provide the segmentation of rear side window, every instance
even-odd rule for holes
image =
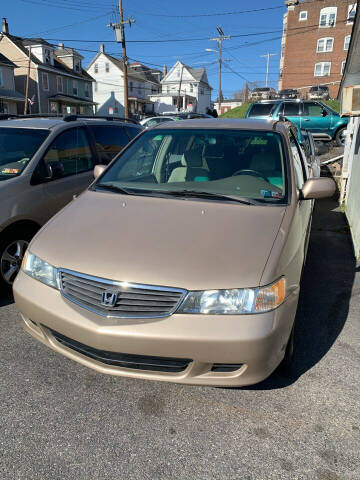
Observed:
[[[63,177],[71,175],[77,174],[91,170],[93,167],[92,154],[85,130],[82,128],[74,128],[65,131],[58,136],[51,145],[44,158],[45,165],[50,165],[54,162],[62,164]]]
[[[248,114],[249,117],[264,116],[270,115],[271,112],[274,107],[274,104],[266,104],[257,103],[259,104],[254,104]]]
[[[142,130],[143,129],[133,126],[126,126],[125,129],[127,133],[131,139],[131,140],[137,136]]]
[[[100,159],[101,163],[108,164],[129,142],[129,138],[126,133],[123,127],[118,126],[94,125],[89,126],[95,137],[96,149]]]
[[[284,106],[284,116],[299,116],[299,103],[297,103],[293,102],[295,103],[285,103]]]
[[[313,116],[317,117],[318,116],[322,116],[324,110],[322,106],[316,103],[312,103],[311,102],[307,103],[304,103],[303,107],[305,116]]]

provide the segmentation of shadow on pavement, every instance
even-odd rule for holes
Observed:
[[[12,293],[2,292],[0,292],[0,307],[6,306],[10,304],[14,303],[14,301]]]
[[[295,329],[295,348],[294,359],[291,376],[286,376],[278,370],[266,380],[259,384],[244,388],[254,390],[263,390],[281,388],[291,385],[303,374],[319,362],[330,349],[341,332],[347,319],[356,269],[356,265],[350,236],[345,216],[340,210],[337,203],[334,199],[318,201],[315,207],[307,260],[303,276]]]

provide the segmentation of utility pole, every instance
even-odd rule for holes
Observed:
[[[276,53],[268,53],[264,55],[259,56],[267,59],[266,66],[266,78],[265,87],[268,87],[269,68],[270,61],[270,57],[277,55]]]
[[[107,26],[114,29],[115,33],[116,41],[122,44],[123,70],[124,94],[124,114],[125,118],[129,118],[129,112],[128,89],[128,74],[127,70],[128,62],[126,50],[125,27],[126,24],[129,24],[130,28],[135,21],[134,19],[129,17],[127,21],[124,21],[123,9],[122,0],[119,0],[118,6],[119,10],[120,23],[113,24],[111,23]]]
[[[177,110],[179,113],[180,109],[180,106],[181,90],[183,74],[184,65],[182,65],[180,77],[178,92],[177,103]],[[185,107],[185,105],[182,106]]]
[[[217,29],[219,35],[220,36],[209,39],[212,41],[216,41],[218,42],[219,64],[219,87],[218,98],[219,110],[219,114],[221,113],[222,93],[222,42],[227,39],[229,39],[232,37],[229,35],[225,36],[221,26],[217,27]]]
[[[31,46],[29,46],[28,63],[27,73],[26,80],[25,100],[24,109],[24,115],[26,115],[28,110],[29,92],[29,81],[30,77],[31,59]]]

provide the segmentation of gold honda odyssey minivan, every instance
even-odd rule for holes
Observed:
[[[240,386],[259,382],[267,377],[283,362],[290,363],[294,341],[294,323],[299,294],[301,275],[306,256],[314,199],[333,195],[336,186],[330,178],[312,178],[293,125],[285,121],[243,120],[214,120],[173,121],[145,131],[107,166],[95,167],[96,181],[82,194],[47,223],[29,245],[21,270],[14,283],[14,295],[26,330],[35,338],[59,353],[99,372],[121,376],[201,385]]]

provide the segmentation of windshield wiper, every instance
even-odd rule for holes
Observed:
[[[122,194],[131,195],[132,193],[125,189],[112,184],[105,184],[99,183],[101,184],[96,184],[94,187],[95,190],[100,189],[106,190]]]
[[[203,198],[223,200],[228,200],[236,202],[247,205],[255,205],[258,203],[250,199],[245,199],[235,196],[202,191],[190,190],[177,190],[173,191],[161,190],[156,191],[161,194],[173,196],[186,197]]]

